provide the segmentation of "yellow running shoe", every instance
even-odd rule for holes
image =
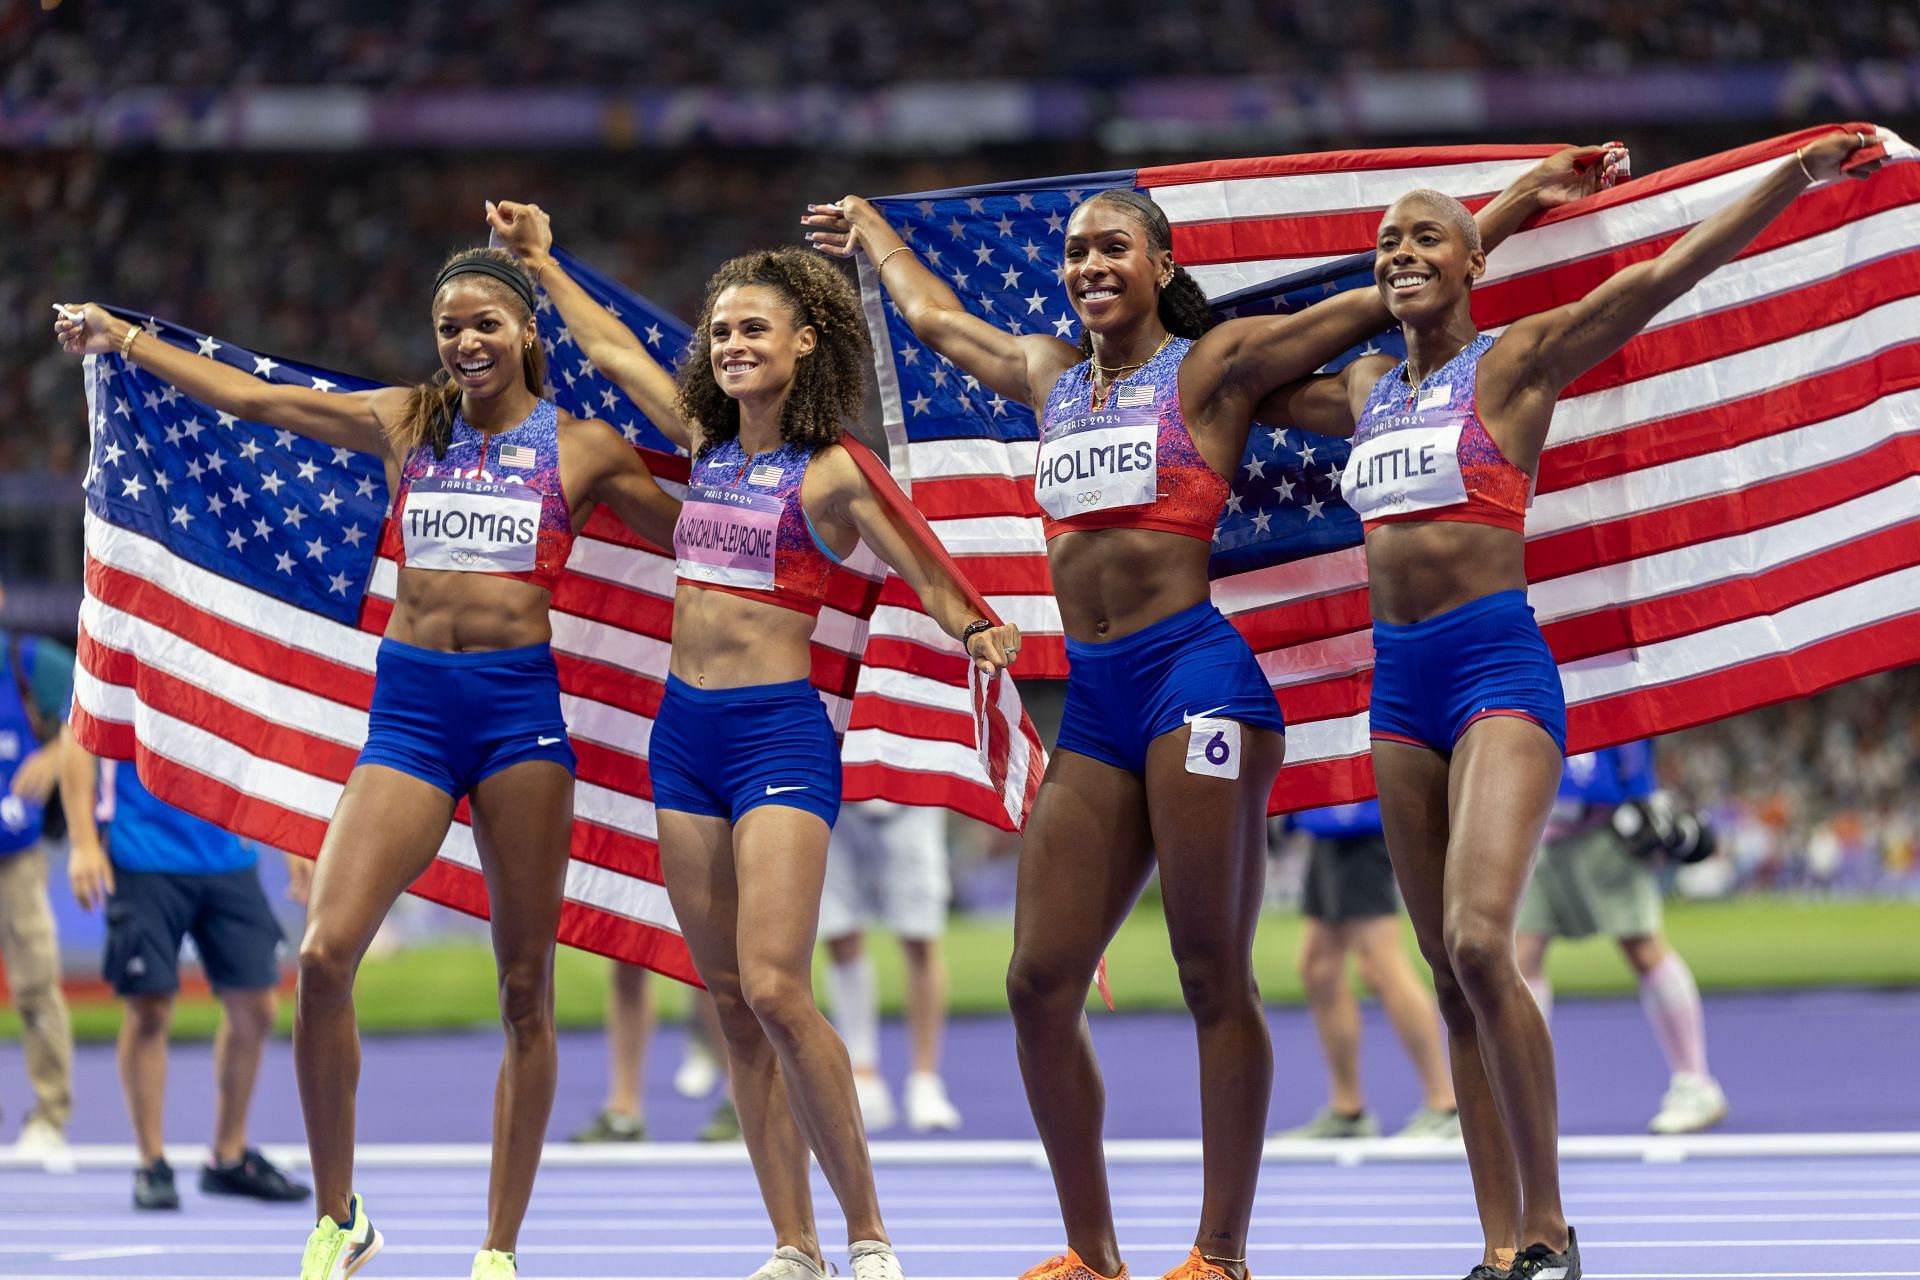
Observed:
[[[1166,1275],[1161,1280],[1235,1280],[1231,1272],[1204,1257],[1196,1245],[1191,1251],[1187,1259]],[[1253,1280],[1252,1271],[1248,1268],[1244,1280]]]
[[[516,1254],[505,1251],[483,1249],[476,1253],[472,1266],[470,1280],[516,1280],[517,1274]]]
[[[308,1238],[302,1260],[300,1280],[342,1280],[355,1274],[380,1251],[384,1243],[382,1234],[372,1226],[360,1195],[355,1192],[350,1199],[350,1225],[343,1226],[324,1213]]]
[[[1114,1277],[1105,1277],[1083,1262],[1074,1250],[1069,1248],[1065,1254],[1052,1257],[1023,1273],[1019,1280],[1129,1280],[1129,1272],[1124,1262]]]

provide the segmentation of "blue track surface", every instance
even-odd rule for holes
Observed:
[[[1574,1161],[1565,1167],[1566,1205],[1582,1236],[1589,1280],[1811,1280],[1832,1277],[1920,1277],[1920,1158],[1712,1159],[1658,1167],[1631,1161]],[[128,1179],[121,1173],[44,1174],[0,1170],[0,1200],[6,1207],[0,1275],[95,1280],[106,1277],[293,1277],[308,1224],[307,1212],[205,1200],[189,1189],[179,1215],[135,1214],[127,1205]],[[521,1243],[522,1274],[530,1279],[744,1276],[766,1258],[772,1243],[746,1166],[687,1168],[557,1168],[544,1171]],[[1353,1167],[1270,1165],[1264,1173],[1249,1255],[1260,1277],[1457,1279],[1478,1256],[1478,1232],[1463,1163]],[[883,1208],[909,1277],[1010,1277],[1062,1247],[1050,1181],[1033,1166],[882,1166],[879,1175]],[[358,1277],[464,1277],[482,1228],[484,1170],[383,1168],[365,1171],[366,1203],[389,1244]],[[1183,1258],[1198,1209],[1199,1170],[1187,1164],[1117,1165],[1113,1179],[1123,1247],[1136,1277],[1158,1276]],[[822,1185],[816,1187],[822,1238],[845,1273],[844,1230]]]

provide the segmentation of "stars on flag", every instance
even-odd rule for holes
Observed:
[[[193,400],[179,388],[115,356],[91,356],[88,390],[95,441],[87,488],[92,516],[145,536],[200,567],[309,608],[322,597],[331,602],[319,611],[343,621],[355,620],[376,549],[366,531],[379,528],[387,501],[380,459],[238,418]],[[375,386],[344,374],[292,364],[150,319],[145,327],[160,340],[276,383],[334,392]]]

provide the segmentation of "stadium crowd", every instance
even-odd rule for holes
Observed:
[[[795,5],[745,0],[720,13],[696,0],[660,0],[640,7],[613,0],[478,0],[452,7],[425,0],[257,0],[184,7],[67,0],[45,16],[19,4],[0,17],[0,91],[16,98],[91,93],[105,82],[199,88],[265,84],[369,85],[384,88],[489,88],[503,83],[650,87],[885,83],[901,79],[1020,78],[1110,79],[1168,75],[1303,74],[1375,69],[1602,70],[1665,63],[1743,63],[1811,59],[1896,59],[1920,54],[1920,16],[1904,0],[1865,0],[1829,7],[1788,0],[1746,0],[1709,7],[1686,0],[1488,0],[1465,7],[1428,0],[1301,0],[1283,5],[1247,0],[976,0],[973,4],[898,8],[847,0]],[[540,39],[502,38],[538,29]]]

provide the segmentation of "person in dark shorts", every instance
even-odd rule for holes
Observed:
[[[70,883],[82,908],[105,904],[108,931],[103,975],[126,1004],[116,1055],[140,1162],[135,1172],[134,1206],[143,1209],[178,1209],[180,1201],[162,1146],[168,1031],[179,983],[178,965],[183,938],[191,937],[223,1010],[214,1050],[216,1096],[215,1131],[210,1158],[198,1177],[201,1192],[276,1201],[305,1201],[311,1189],[288,1178],[246,1141],[247,1116],[265,1043],[274,1023],[282,934],[257,878],[255,846],[157,799],[142,786],[130,762],[101,762],[96,793],[96,759],[73,743],[62,767],[71,834]]]
[[[1303,1125],[1280,1132],[1277,1137],[1313,1140],[1377,1136],[1379,1123],[1367,1106],[1359,1077],[1360,1011],[1347,975],[1347,956],[1354,956],[1362,981],[1374,991],[1420,1076],[1424,1103],[1394,1136],[1458,1139],[1460,1124],[1442,1042],[1437,1001],[1415,974],[1401,941],[1399,899],[1381,825],[1377,800],[1301,812],[1292,817],[1294,827],[1313,836],[1301,905],[1305,923],[1298,966],[1329,1073],[1329,1104]]]

